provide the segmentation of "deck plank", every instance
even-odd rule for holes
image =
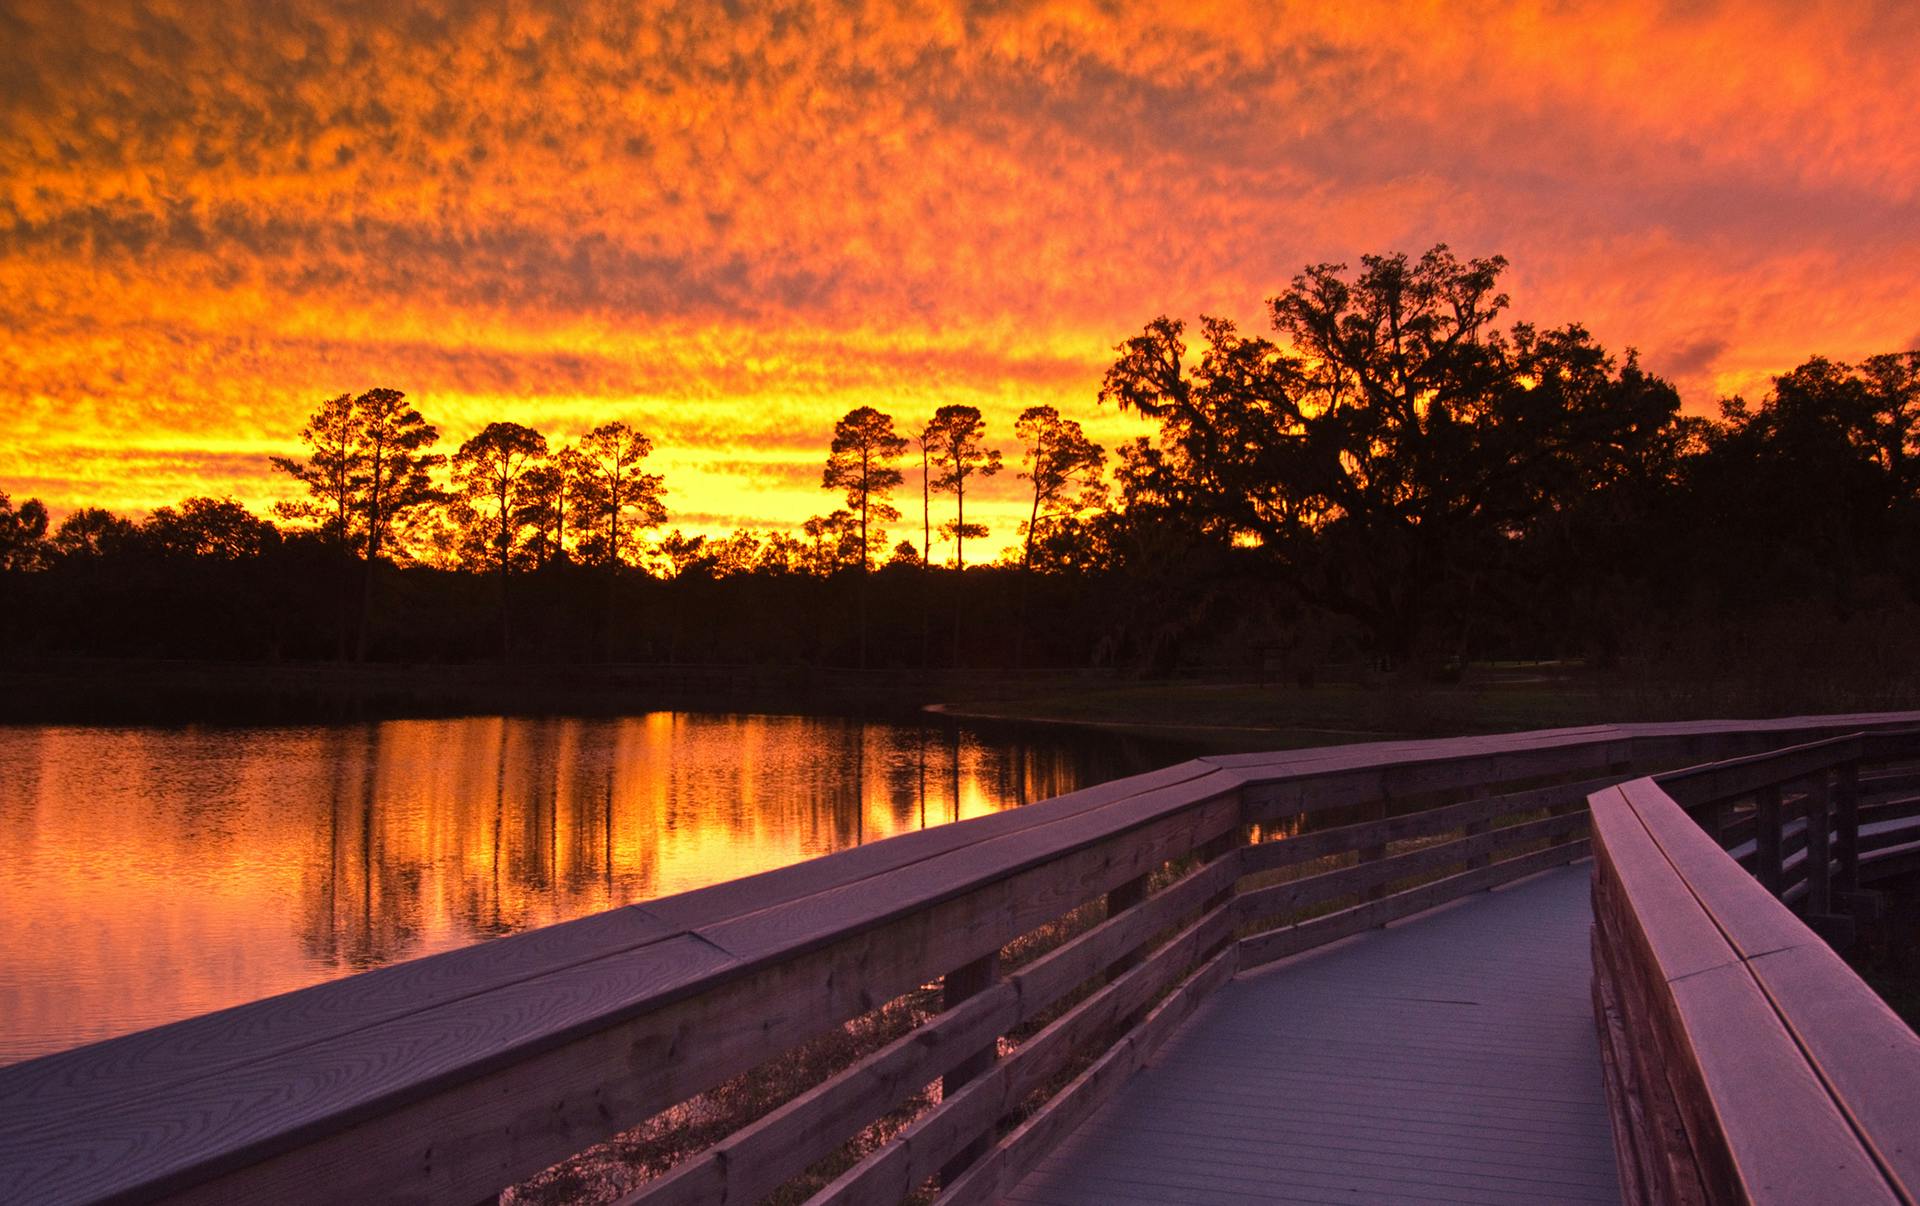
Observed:
[[[1588,866],[1562,868],[1249,975],[1223,987],[1119,1094],[1043,1161],[1010,1198],[1030,1206],[1061,1206],[1098,1201],[1267,1202],[1398,1201],[1516,1202],[1617,1202],[1619,1191],[1588,996]]]

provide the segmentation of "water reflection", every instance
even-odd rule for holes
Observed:
[[[0,1064],[368,968],[726,879],[923,827],[1000,810],[1174,759],[1177,753],[1088,738],[986,739],[955,726],[874,724],[841,719],[659,713],[623,719],[462,719],[270,730],[0,729],[0,1023]]]

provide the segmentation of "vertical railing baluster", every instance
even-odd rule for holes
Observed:
[[[1834,851],[1837,861],[1837,871],[1834,887],[1851,912],[1855,903],[1854,896],[1859,890],[1859,764],[1857,760],[1843,764],[1839,769],[1833,801]]]
[[[1485,817],[1468,823],[1464,828],[1463,836],[1469,838],[1490,832],[1493,827],[1493,818]],[[1471,870],[1482,868],[1491,865],[1493,853],[1489,850],[1482,853],[1470,855],[1465,862],[1466,869]],[[1467,789],[1463,800],[1470,801],[1488,798],[1490,791],[1486,784],[1477,784]]]
[[[1106,913],[1110,919],[1146,900],[1148,892],[1148,875],[1142,874],[1115,887],[1106,894]],[[1104,977],[1110,982],[1142,961],[1143,955],[1140,949],[1136,948],[1125,953],[1108,966]]]
[[[1380,861],[1387,857],[1388,847],[1385,842],[1378,845],[1359,848],[1356,852],[1358,863]],[[1379,802],[1365,808],[1362,813],[1362,821],[1385,821],[1388,816],[1389,802],[1383,797]],[[1368,902],[1383,899],[1388,893],[1388,885],[1383,883],[1367,888],[1362,894],[1362,898]]]
[[[1238,847],[1244,847],[1250,835],[1245,819],[1245,806],[1243,798],[1240,804],[1240,819],[1233,829],[1203,844],[1197,851],[1203,867]],[[1225,887],[1204,903],[1201,911],[1206,914],[1228,903],[1238,891],[1239,883],[1236,877]],[[1234,939],[1230,930],[1215,944],[1202,953],[1202,959],[1210,959]]]
[[[1729,801],[1723,798],[1717,798],[1698,806],[1696,820],[1700,827],[1716,844],[1723,848],[1727,845],[1723,836],[1727,823]]]
[[[1782,793],[1779,785],[1774,784],[1759,788],[1756,794],[1756,877],[1766,889],[1777,897],[1782,893],[1784,879],[1783,866]]]
[[[996,951],[946,973],[943,986],[943,1008],[950,1009],[990,987],[1000,979],[999,952]],[[942,1079],[942,1100],[987,1071],[998,1057],[998,1038],[988,1045],[956,1064]],[[940,1171],[941,1184],[949,1184],[986,1151],[995,1138],[991,1128],[960,1151]]]
[[[1822,916],[1831,913],[1830,873],[1830,846],[1829,842],[1831,804],[1827,771],[1823,770],[1809,781],[1806,806],[1806,860],[1808,893],[1806,910],[1810,915]]]

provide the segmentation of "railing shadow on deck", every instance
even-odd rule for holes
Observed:
[[[1237,973],[1588,854],[1587,796],[1646,771],[1920,722],[1908,713],[1754,721],[1608,726],[1201,759],[1028,806],[377,971],[0,1069],[0,1200],[476,1201],[778,1058],[910,992],[941,986],[942,1011],[629,1193],[627,1203],[750,1202],[813,1172],[821,1202],[993,1200],[1130,1075],[1212,989]],[[848,1143],[911,1096],[938,1082],[937,1103],[869,1151]],[[1016,963],[1038,933],[1066,940]],[[1781,876],[1790,880],[1790,831],[1781,829]]]
[[[1754,1202],[1911,1203],[1920,1199],[1920,1040],[1832,950],[1853,940],[1855,920],[1877,914],[1880,898],[1864,883],[1914,872],[1920,844],[1920,731],[1842,736],[1623,783],[1593,794],[1595,1008],[1624,1195],[1629,1203]]]

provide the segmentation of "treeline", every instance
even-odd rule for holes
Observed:
[[[1325,663],[1361,660],[1443,676],[1470,658],[1566,656],[1667,661],[1680,674],[1844,632],[1866,659],[1911,654],[1920,604],[1920,353],[1904,351],[1846,364],[1817,357],[1779,377],[1760,400],[1725,399],[1717,417],[1682,416],[1673,386],[1600,346],[1583,327],[1504,323],[1503,259],[1459,261],[1442,246],[1424,255],[1309,267],[1267,305],[1274,338],[1245,335],[1228,319],[1156,320],[1119,346],[1099,399],[1156,422],[1159,434],[1108,453],[1050,406],[1023,412],[1003,455],[976,408],[946,405],[917,427],[865,406],[836,423],[821,477],[840,505],[791,532],[741,532],[709,539],[667,531],[666,483],[644,469],[651,442],[627,423],[607,423],[564,448],[520,423],[495,422],[446,455],[437,430],[394,389],[331,398],[303,429],[304,457],[274,459],[306,496],[261,518],[231,500],[194,498],[137,522],[89,508],[51,528],[39,503],[0,501],[0,641],[15,652],[299,659],[661,661],[894,667],[1109,664],[1151,672],[1253,663],[1306,678]],[[1005,467],[1017,468],[1029,506],[1014,547],[993,564],[967,566],[970,490]],[[918,469],[920,522],[895,542],[908,471]]]

